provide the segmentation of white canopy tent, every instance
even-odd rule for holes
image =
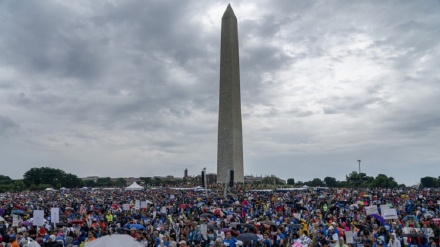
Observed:
[[[129,186],[124,189],[126,190],[143,190],[144,188],[136,183],[137,182],[132,182],[134,183]]]
[[[142,247],[141,243],[136,241],[135,239],[128,235],[122,234],[121,235],[117,234],[112,234],[114,235],[108,235],[97,239],[93,241],[86,244],[87,247]]]

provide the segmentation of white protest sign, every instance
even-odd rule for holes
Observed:
[[[32,222],[34,226],[43,226],[44,224],[44,211],[42,210],[34,210],[33,215],[33,222]]]
[[[142,201],[140,205],[141,208],[147,208],[148,206],[147,207],[147,202],[146,201]]]
[[[51,208],[51,223],[59,223],[59,208]]]
[[[14,227],[18,227],[19,221],[20,220],[18,215],[13,215],[13,222],[12,226]]]
[[[138,210],[139,210],[141,206],[140,201],[141,200],[136,200],[135,203],[135,209]]]
[[[379,214],[378,210],[376,205],[372,205],[374,206],[369,206],[365,207],[366,215],[377,214]]]
[[[130,205],[128,204],[123,204],[123,210],[125,211],[129,211],[130,209]]]
[[[396,209],[391,208],[385,209],[386,208],[382,209],[382,216],[385,220],[392,219],[398,219],[397,213]]]
[[[208,226],[205,224],[201,224],[201,229],[200,227],[201,232],[205,239],[208,239],[207,230],[208,232]]]
[[[175,195],[171,194],[173,195],[170,195],[170,199],[175,199]]]
[[[349,244],[353,244],[354,242],[353,236],[353,232],[351,231],[346,231],[344,232],[346,239],[346,243]]]
[[[293,214],[294,218],[295,218],[300,220],[301,218],[301,214],[297,213],[295,213]]]
[[[383,210],[390,209],[390,206],[387,204],[383,205],[380,205],[380,209],[382,216],[383,214],[382,213],[385,211]]]

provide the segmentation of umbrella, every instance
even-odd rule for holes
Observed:
[[[2,221],[6,221],[5,220],[4,218],[0,216],[0,222]]]
[[[355,210],[359,209],[358,205],[354,204],[353,204],[349,206],[350,210]]]
[[[362,231],[367,228],[368,230],[369,227],[365,225],[361,224],[355,224],[355,227],[359,229],[361,231]]]
[[[142,244],[130,236],[125,234],[116,234],[114,235],[108,235],[97,239],[91,242],[87,243],[87,247],[117,247],[121,246],[128,247],[142,247]]]
[[[184,209],[190,205],[185,204],[181,204],[180,207],[180,208]]]
[[[229,232],[232,230],[229,228],[221,228],[220,231],[225,232]]]
[[[269,225],[273,226],[276,226],[276,223],[272,221],[263,221],[259,223]]]
[[[257,227],[255,225],[246,223],[241,224],[242,227],[245,227],[253,230],[257,230]]]
[[[73,211],[74,209],[71,207],[66,207],[65,210]]]
[[[56,223],[56,227],[63,227],[67,225],[64,223]]]
[[[126,227],[130,229],[135,228],[137,230],[144,230],[146,229],[145,226],[144,226],[140,224],[129,224],[124,227]]]
[[[231,227],[235,227],[241,224],[242,223],[236,222],[233,222],[229,223],[230,228]]]
[[[413,218],[413,220],[418,221],[418,218],[414,215],[408,215],[403,218],[404,221],[408,221],[410,219],[408,218]]]
[[[32,226],[33,224],[31,222],[27,221],[23,221],[22,223],[21,221],[22,226]],[[1,218],[0,220],[1,222]]]
[[[72,220],[71,223],[74,224],[81,224],[85,221],[81,220]]]
[[[239,235],[236,238],[236,239],[244,242],[251,241],[256,241],[260,238],[255,234],[251,233],[243,233]]]
[[[291,228],[301,229],[302,227],[302,225],[300,224],[289,224],[288,227]]]
[[[426,237],[426,235],[424,234],[402,234],[402,237]]]
[[[206,213],[204,213],[199,216],[201,217],[212,217],[212,214]]]
[[[376,218],[381,224],[384,224],[385,223],[385,219],[381,216],[377,214],[371,214],[368,216]]]
[[[12,210],[12,214],[23,216],[25,215],[25,212],[21,210]]]

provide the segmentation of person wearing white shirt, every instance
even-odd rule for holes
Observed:
[[[390,235],[390,239],[388,245],[388,247],[401,247],[401,244],[399,240],[397,238],[396,240],[396,235],[395,233],[391,233]]]
[[[335,247],[335,246],[338,241],[338,237],[339,238],[337,233],[334,231],[334,227],[332,226],[331,226],[327,229],[329,230],[327,234],[326,239],[329,242],[329,246],[331,247]]]

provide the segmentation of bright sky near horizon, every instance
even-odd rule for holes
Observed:
[[[24,1],[0,0],[0,140],[1,174],[19,179],[29,168],[46,166],[60,169],[83,177],[88,176],[133,177],[159,175],[172,175],[182,177],[185,167],[195,176],[206,166],[208,174],[216,171],[220,37],[221,18],[229,1],[177,1],[102,0],[90,1],[36,0]],[[342,181],[350,172],[359,170],[357,160],[361,159],[361,171],[374,177],[381,173],[395,178],[398,183],[415,184],[424,176],[440,177],[440,2],[432,0],[353,1],[319,0],[230,1],[238,20],[239,32],[245,175],[270,175],[304,181],[330,176]]]

